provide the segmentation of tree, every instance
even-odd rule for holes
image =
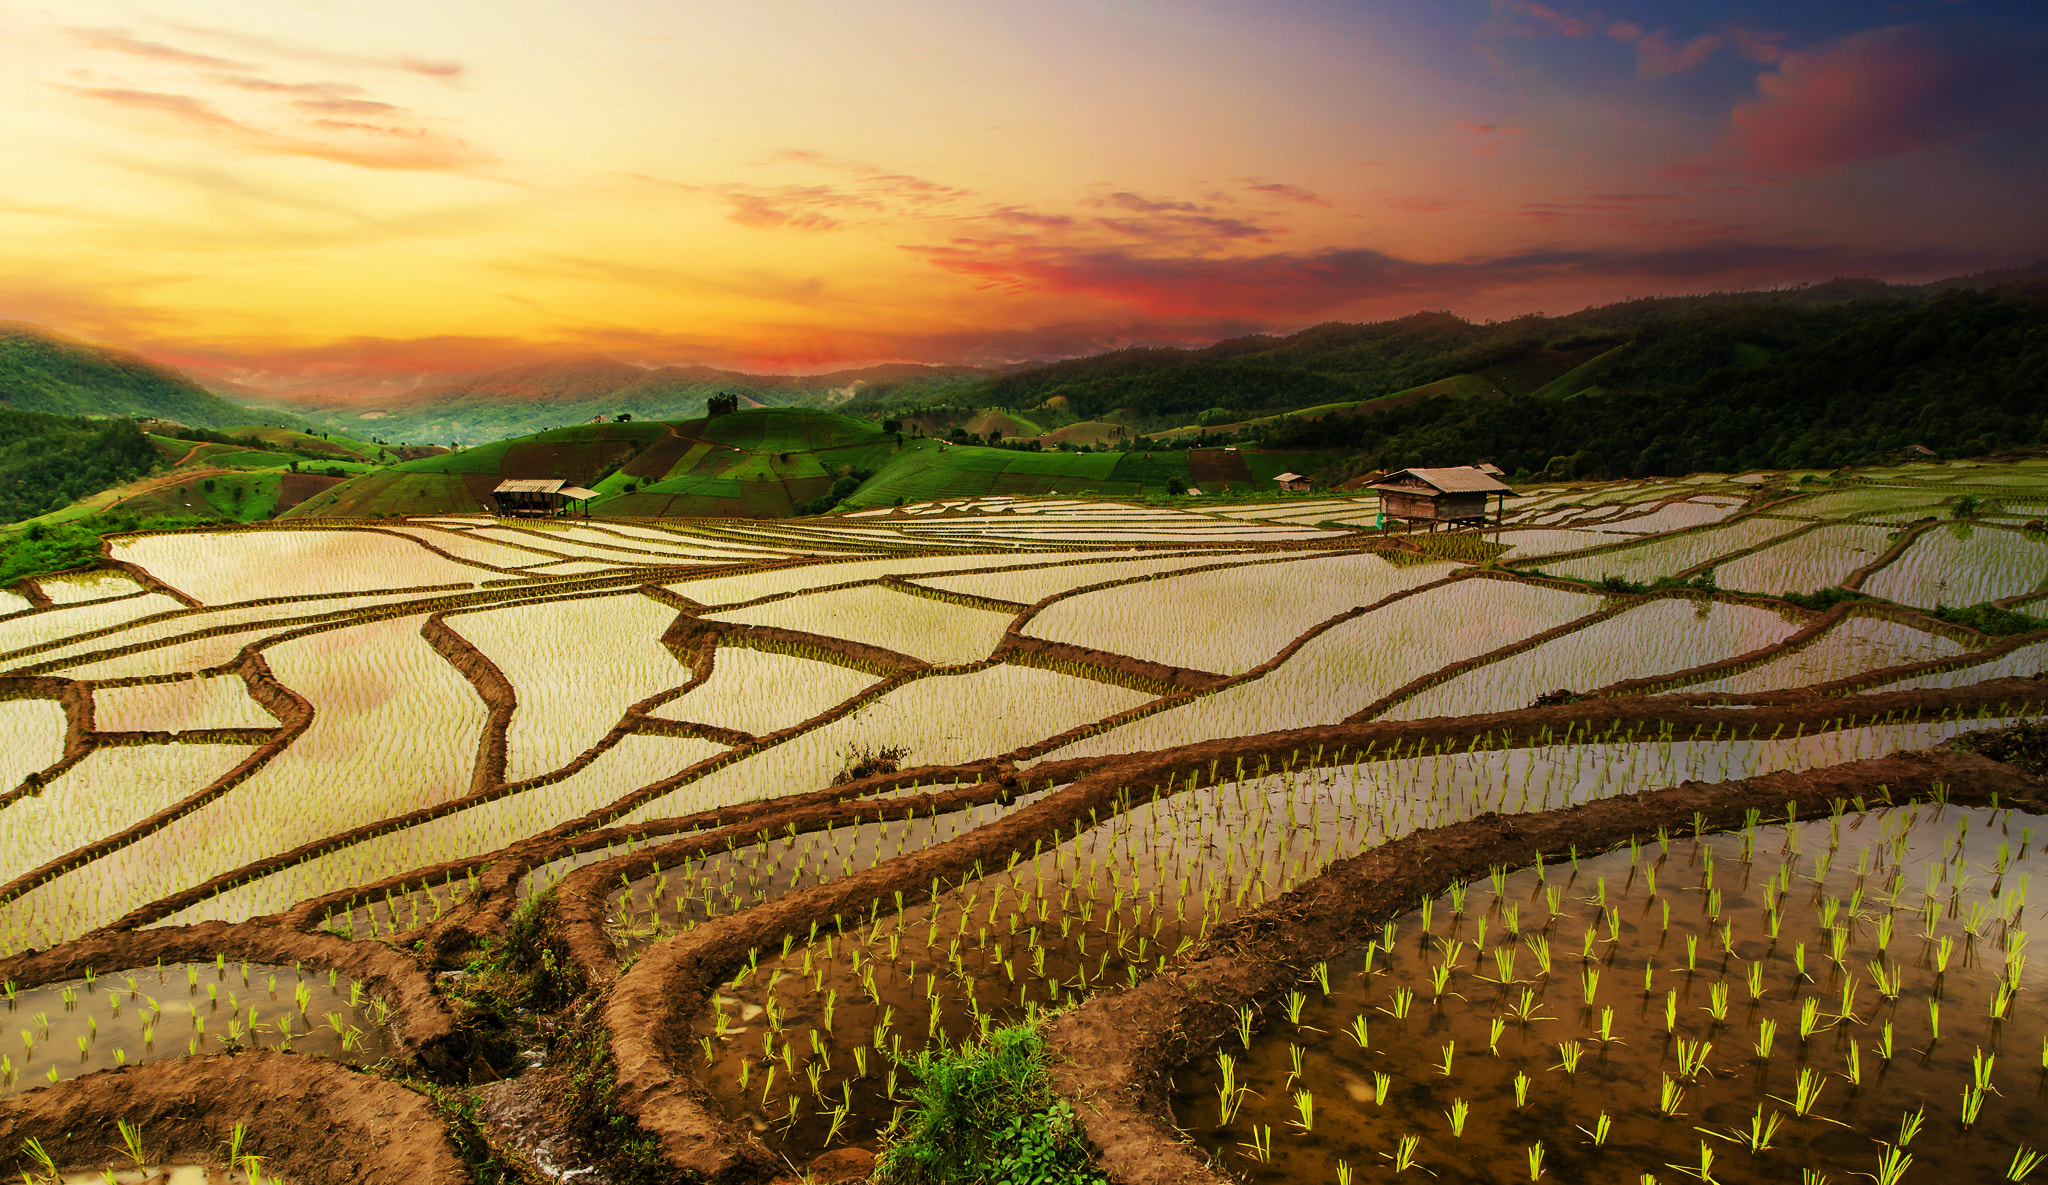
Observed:
[[[1165,487],[1168,495],[1183,495],[1187,493],[1188,487],[1185,481],[1178,477],[1172,477],[1167,480]]]
[[[628,412],[620,412],[615,417],[616,422],[631,422],[633,418],[632,413]]]

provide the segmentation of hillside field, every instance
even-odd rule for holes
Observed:
[[[188,1107],[229,1107],[250,1088],[374,1094],[394,1124],[380,1155],[426,1164],[455,1135],[481,1157],[601,1170],[732,1180],[888,1164],[918,1089],[978,1038],[1043,1043],[1052,1131],[1119,1185],[1169,1163],[1183,1181],[1381,1179],[1404,1161],[1453,1180],[1637,1178],[1672,1163],[1852,1177],[1895,1140],[1973,1180],[1999,1180],[2034,1139],[2029,1067],[2048,1038],[2048,974],[2024,958],[2025,879],[2048,870],[2041,719],[2048,704],[2048,461],[1536,484],[1489,531],[1381,533],[1370,494],[1136,504],[1068,488],[1279,463],[1257,453],[1055,454],[906,443],[843,417],[775,411],[692,423],[595,426],[376,470],[320,496],[370,488],[391,507],[527,466],[648,484],[608,504],[792,498],[840,465],[875,467],[855,506],[828,517],[508,519],[450,511],[109,534],[98,569],[33,575],[0,589],[0,1006],[25,1038],[0,1066],[0,1136],[51,1141],[162,1089]],[[324,1130],[259,1126],[266,1170],[305,1173],[334,1151]],[[275,472],[222,471],[210,502],[260,501]]]

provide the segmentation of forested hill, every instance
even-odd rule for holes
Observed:
[[[1595,384],[1569,396],[1546,390],[1478,399],[1436,398],[1407,402],[1376,413],[1284,418],[1264,434],[1271,447],[1362,449],[1361,465],[1388,466],[1461,464],[1482,456],[1515,473],[1594,477],[1869,463],[1914,443],[1953,456],[2048,442],[2048,289],[2008,287],[1984,291],[1957,290],[1926,300],[1884,299],[1829,307],[1759,306],[1716,309],[1643,323],[1606,360]]]
[[[74,500],[147,474],[160,460],[160,453],[131,419],[87,420],[0,408],[0,523],[18,521],[69,505]]]
[[[1677,336],[1698,338],[1689,363],[1703,370],[1747,364],[1868,319],[1882,320],[1910,307],[1941,301],[1945,291],[1994,290],[2014,299],[2048,290],[2046,267],[1913,288],[1869,280],[1839,280],[1795,289],[1632,300],[1558,317],[1535,315],[1497,323],[1472,323],[1447,313],[1423,313],[1372,324],[1327,323],[1287,336],[1249,336],[1198,349],[1131,349],[1021,369],[959,389],[950,400],[961,407],[1036,408],[1051,402],[1084,420],[1113,415],[1151,430],[1170,423],[1231,422],[1315,406],[1380,398],[1469,375],[1476,381],[1447,385],[1445,392],[1519,395],[1536,390],[1597,357],[1602,361],[1568,389],[1585,389],[1614,358],[1600,357],[1616,347]],[[841,409],[861,415],[868,400]]]
[[[258,413],[220,399],[183,374],[126,351],[75,341],[30,324],[0,321],[0,406],[65,416],[120,416],[171,420],[198,428],[225,429],[261,422],[297,427],[304,421],[275,413]]]

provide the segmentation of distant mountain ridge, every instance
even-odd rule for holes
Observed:
[[[728,392],[742,395],[743,405],[828,407],[872,390],[937,396],[940,392],[987,377],[991,371],[972,367],[893,363],[808,376],[751,374],[698,365],[640,366],[598,354],[525,363],[381,397],[345,400],[272,393],[266,402],[283,403],[387,439],[437,443],[458,440],[469,443],[520,436],[624,413],[638,419],[679,420],[703,416],[710,396]]]
[[[261,412],[224,400],[180,371],[150,361],[130,351],[78,341],[36,325],[20,322],[0,322],[0,407],[72,417],[118,416],[172,420],[195,427],[225,429],[260,423],[291,427],[304,424],[297,416]]]

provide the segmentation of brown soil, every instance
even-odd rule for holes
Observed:
[[[0,1172],[24,1175],[36,1166],[22,1149],[25,1139],[34,1138],[65,1168],[118,1165],[122,1141],[116,1121],[140,1125],[145,1151],[158,1160],[219,1164],[233,1127],[246,1124],[244,1150],[264,1157],[263,1169],[309,1185],[466,1185],[471,1179],[430,1102],[419,1094],[317,1057],[257,1052],[185,1058],[108,1070],[0,1100]]]
[[[276,510],[281,512],[297,505],[341,483],[344,479],[305,473],[285,474],[280,480]]]
[[[452,1073],[467,1062],[467,1047],[427,976],[411,958],[381,943],[347,941],[331,935],[304,933],[268,925],[212,923],[129,932],[98,932],[45,951],[24,953],[0,961],[0,978],[24,988],[82,978],[88,970],[102,974],[165,963],[210,961],[221,955],[231,960],[280,965],[303,963],[316,968],[334,970],[362,982],[371,994],[383,996],[392,1009],[390,1036],[401,1059],[437,1073]]]
[[[1235,482],[1247,487],[1253,485],[1256,480],[1241,453],[1219,449],[1194,449],[1187,452],[1191,484],[1219,491],[1224,488],[1224,483]]]
[[[1057,1087],[1077,1105],[1093,1151],[1118,1185],[1220,1185],[1227,1180],[1176,1137],[1167,1119],[1163,1075],[1212,1049],[1229,1030],[1239,1006],[1262,1007],[1302,978],[1308,966],[1355,946],[1377,927],[1458,881],[1483,878],[1493,868],[1526,866],[1540,853],[1598,852],[1653,835],[1657,828],[1723,830],[1742,827],[1750,810],[1783,820],[1788,802],[1797,802],[1801,816],[1826,815],[1833,800],[1923,797],[1942,784],[1951,803],[2048,808],[2048,784],[1977,755],[1932,749],[1821,769],[1718,784],[1696,783],[1534,815],[1486,815],[1454,826],[1421,832],[1332,865],[1323,875],[1218,929],[1199,958],[1177,971],[1095,999],[1057,1021],[1050,1031]]]

